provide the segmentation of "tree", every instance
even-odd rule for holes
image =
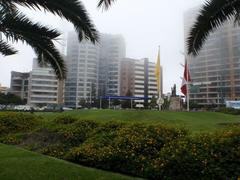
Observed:
[[[165,110],[169,110],[170,105],[170,101],[167,96],[166,98],[165,96],[164,100],[164,104],[163,102],[162,109]]]
[[[119,101],[121,100],[115,99],[113,101],[113,105],[116,109],[116,106],[118,106],[122,103]]]
[[[224,23],[226,21],[230,19],[234,19],[235,23],[240,23],[240,1],[238,0],[211,0],[206,2],[199,14],[196,21],[191,30],[190,33],[188,40],[188,54],[197,55],[200,49],[201,49],[209,34]]]
[[[51,29],[38,23],[33,22],[19,10],[19,6],[21,6],[35,10],[47,11],[62,18],[64,18],[73,24],[78,34],[78,38],[80,41],[85,38],[95,43],[98,39],[98,35],[97,31],[91,21],[83,5],[80,1],[76,0],[0,0],[0,34],[2,33],[7,41],[0,39],[0,53],[5,56],[16,54],[17,50],[12,47],[8,41],[15,42],[21,41],[31,46],[35,52],[38,58],[38,62],[41,63],[45,62],[51,65],[59,79],[64,79],[66,75],[66,67],[62,57],[59,52],[55,47],[54,42],[60,34],[56,29]]]
[[[83,108],[87,107],[87,103],[85,99],[80,99],[79,101],[79,105]]]
[[[20,97],[10,93],[6,94],[4,94],[0,93],[0,104],[5,105],[13,104],[16,105],[21,105],[26,104],[26,102],[20,98]]]
[[[122,101],[121,102],[122,108],[131,108],[131,100],[124,100]],[[126,94],[126,97],[132,97],[133,95],[131,91],[129,89]]]
[[[157,103],[157,98],[154,96],[153,96],[149,105],[150,107],[154,109],[155,107],[156,109]]]
[[[108,9],[111,5],[114,1],[115,3],[115,0],[100,0],[98,4],[98,7],[103,7],[104,9]]]

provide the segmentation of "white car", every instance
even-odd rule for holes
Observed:
[[[27,105],[17,105],[19,106],[16,106],[15,105],[14,110],[25,111],[30,111],[31,109],[31,107]]]
[[[70,111],[74,109],[71,108],[65,107],[61,108],[65,111]]]

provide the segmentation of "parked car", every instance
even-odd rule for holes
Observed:
[[[19,106],[15,106],[14,109],[14,110],[23,111],[30,111],[31,109],[31,107],[27,105],[17,105]]]
[[[72,108],[64,107],[61,109],[64,111],[69,111],[74,110]]]

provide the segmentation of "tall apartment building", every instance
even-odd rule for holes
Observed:
[[[226,23],[213,33],[211,33],[203,47],[198,56],[194,57],[190,57],[189,64],[192,82],[195,90],[190,93],[190,99],[196,103],[203,105],[221,104],[228,100],[235,100],[240,99],[240,26],[234,26],[232,21],[225,22]],[[190,29],[194,22],[196,18],[199,8],[195,8],[186,12],[184,16],[184,23],[185,43],[188,36]],[[186,43],[185,45],[185,53],[186,51]]]
[[[67,57],[67,61],[68,73],[65,85],[65,102],[66,106],[71,107],[79,107],[79,102],[83,99],[90,101],[91,98],[102,96],[111,95],[120,95],[120,74],[120,61],[125,55],[125,43],[123,37],[119,35],[108,35],[102,34],[100,37],[100,41],[95,45],[88,41],[83,41],[79,43],[76,33],[74,32],[68,34]]]
[[[122,59],[126,57],[126,47],[124,39],[121,35],[120,35],[101,34],[100,45],[100,51],[99,72],[99,96],[105,96],[116,95],[114,96],[120,95],[120,64]]]
[[[149,61],[147,58],[139,60],[126,58],[121,61],[121,73],[120,80],[121,78],[120,85],[121,92],[120,95],[122,96],[126,96],[129,90],[131,92],[132,96],[139,97],[152,98],[153,96],[158,97],[157,85],[157,81],[155,75],[155,70],[156,64]],[[162,79],[162,74],[161,77]]]
[[[69,107],[80,107],[79,102],[83,99],[89,101],[92,97],[97,96],[98,88],[98,74],[99,52],[99,47],[97,44],[95,45],[88,41],[83,41],[79,43],[77,36],[75,32],[69,33],[68,37],[67,54],[67,58],[66,65],[67,63],[68,72],[66,81],[65,86],[65,105]]]
[[[9,92],[15,95],[20,97],[23,100],[27,101],[28,95],[28,91],[29,79],[30,73],[24,73],[13,71],[11,73],[11,81],[10,88]]]
[[[57,80],[54,72],[53,69],[46,65],[41,65],[39,66],[36,59],[34,59],[33,62],[33,68],[31,72],[30,73],[29,83],[28,98],[28,104],[32,106],[38,106],[55,105],[59,105],[63,104],[63,87],[64,85],[62,81]]]

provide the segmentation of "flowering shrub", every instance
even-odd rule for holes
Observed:
[[[63,115],[62,117],[62,115],[57,117],[54,119],[55,124],[56,123],[63,124],[71,124],[77,121],[77,118],[70,116]]]
[[[98,125],[93,121],[88,121],[83,120],[79,121],[76,121],[76,122],[69,125],[59,126],[57,126],[52,130],[63,136],[63,143],[66,144],[67,144],[72,147],[72,146],[76,146],[84,142],[90,135]]]
[[[68,149],[62,144],[54,144],[52,145],[51,145],[44,147],[41,149],[40,148],[40,153],[50,156],[58,158],[63,159],[66,153],[66,149]]]
[[[234,131],[226,131],[221,133],[204,135],[200,135],[192,137],[188,137],[183,139],[171,142],[162,148],[158,158],[154,159],[151,163],[150,169],[146,173],[150,175],[150,178],[156,179],[160,178],[162,179],[166,179],[170,177],[174,179],[238,179],[240,172],[240,130]]]
[[[30,114],[24,113],[16,113],[10,112],[6,113],[0,113],[0,135],[5,134],[7,134],[17,132],[22,132],[31,130],[37,123],[37,119],[36,116]]]
[[[153,159],[157,157],[158,153],[168,141],[172,141],[183,137],[186,135],[186,131],[167,127],[159,125],[153,126],[149,126],[138,124],[131,125],[123,125],[111,131],[106,131],[102,132],[100,131],[92,137],[85,141],[81,146],[73,148],[67,155],[67,159],[78,163],[110,170],[141,176],[143,176],[144,170],[149,167],[149,163]]]
[[[240,110],[239,109],[227,108],[222,108],[217,111],[227,114],[236,115],[240,115]]]
[[[15,145],[20,143],[21,141],[21,136],[9,134],[9,135],[4,136],[0,138],[0,142],[6,144]]]

